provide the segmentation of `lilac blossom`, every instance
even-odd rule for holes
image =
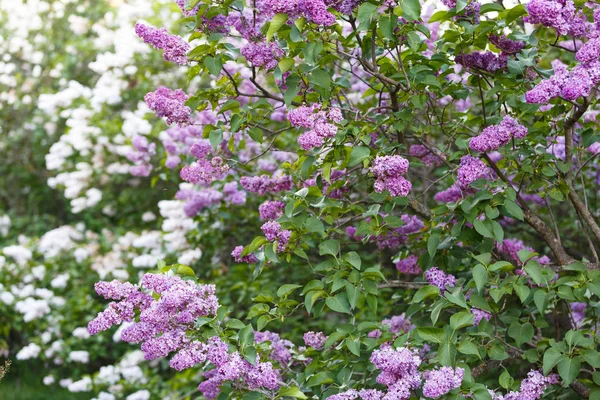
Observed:
[[[145,43],[151,44],[154,48],[164,50],[163,58],[168,61],[183,65],[188,63],[187,53],[190,49],[190,45],[179,36],[169,34],[165,28],[158,29],[139,23],[135,24],[135,31],[138,36],[143,39]]]
[[[325,342],[328,338],[321,332],[317,332],[309,331],[304,334],[303,337],[306,346],[312,347],[316,350],[322,350]]]
[[[407,333],[415,328],[415,325],[412,324],[409,318],[405,316],[405,313],[395,316],[393,316],[389,319],[384,319],[381,324],[389,326],[390,333],[398,334],[402,334]]]
[[[279,59],[283,57],[284,53],[283,51],[276,42],[273,41],[268,43],[264,42],[259,42],[257,43],[251,42],[245,45],[241,50],[241,54],[255,67],[263,67],[268,70],[274,69],[277,65]]]
[[[243,246],[237,246],[231,253],[237,263],[254,263],[258,261],[258,259],[251,253],[247,255],[243,256],[242,255],[244,248]]]
[[[191,109],[185,105],[185,103],[189,97],[180,89],[173,91],[165,87],[160,87],[154,92],[147,93],[144,98],[146,103],[150,109],[154,111],[159,118],[166,117],[168,125],[176,123],[180,125],[187,125],[192,123],[191,114]]]
[[[472,150],[480,152],[488,152],[497,150],[511,141],[511,138],[520,139],[527,135],[527,129],[521,125],[513,118],[509,116],[505,116],[500,124],[486,127],[479,136],[473,137],[470,141],[469,145]]]
[[[461,189],[465,190],[475,181],[484,177],[489,174],[489,170],[487,166],[483,161],[478,158],[468,155],[464,155],[461,159],[457,174],[458,178],[457,184]]]
[[[108,299],[119,300],[110,303],[107,309],[88,324],[88,332],[93,335],[107,329],[112,325],[127,322],[131,323],[122,331],[121,337],[125,342],[140,343],[145,359],[150,360],[167,356],[172,352],[188,348],[188,352],[178,356],[172,364],[178,368],[190,364],[189,357],[203,358],[198,352],[202,346],[191,344],[185,333],[198,317],[215,315],[218,305],[214,285],[199,285],[192,281],[184,281],[180,277],[152,274],[144,274],[141,287],[155,292],[161,296],[158,300],[128,283],[122,284],[117,281],[96,283],[96,289],[98,294]],[[139,312],[139,322],[134,321],[136,308]]]
[[[459,367],[455,368],[447,367],[442,367],[439,369],[429,370],[424,373],[425,382],[423,386],[423,394],[424,396],[436,399],[448,393],[452,390],[460,387],[461,385],[464,374],[464,369]]]
[[[472,308],[471,311],[474,317],[474,325],[477,326],[484,319],[488,321],[491,319],[492,315],[489,313],[483,310],[476,308]]]
[[[400,272],[409,275],[418,275],[422,273],[422,271],[418,264],[418,257],[415,255],[411,255],[401,260],[396,263],[396,269]]]
[[[527,378],[522,381],[520,386],[520,390],[516,392],[512,391],[504,396],[491,391],[489,391],[492,396],[492,400],[539,400],[543,395],[545,390],[551,385],[558,384],[559,382],[559,378],[557,374],[552,374],[544,377],[539,371],[531,370],[528,374]]]
[[[407,173],[409,165],[408,160],[398,155],[391,156],[377,156],[370,170],[376,178],[374,186],[374,190],[379,193],[388,190],[392,196],[397,196],[406,197],[412,188],[412,184],[402,176]]]
[[[293,182],[291,176],[270,177],[267,175],[260,175],[262,176],[242,177],[240,181],[243,188],[250,192],[256,193],[260,195],[264,195],[268,193],[272,193],[290,190],[292,187]]]
[[[486,52],[475,52],[468,54],[460,54],[455,57],[455,61],[466,68],[474,68],[486,71],[492,73],[503,69],[507,67],[508,59],[508,55],[503,53],[498,55],[495,53],[488,51]]]
[[[281,201],[273,201],[267,200],[259,206],[259,212],[261,220],[275,220],[282,216],[285,208],[285,203]]]
[[[447,274],[443,271],[436,267],[433,267],[426,271],[425,276],[428,282],[433,285],[436,286],[443,292],[449,287],[454,287],[456,284],[456,279],[452,274]]]

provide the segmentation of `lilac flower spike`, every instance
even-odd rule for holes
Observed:
[[[169,34],[165,28],[158,29],[139,23],[135,24],[135,31],[138,36],[143,39],[145,43],[151,44],[154,48],[164,50],[163,58],[168,61],[183,65],[188,63],[187,53],[190,49],[190,45],[179,36]]]

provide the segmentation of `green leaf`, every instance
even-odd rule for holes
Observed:
[[[547,376],[550,372],[556,365],[562,357],[562,353],[558,349],[551,347],[544,352],[543,359],[543,374]]]
[[[255,347],[253,346],[249,346],[243,349],[243,354],[245,359],[252,364],[255,364],[257,357],[257,351]]]
[[[271,18],[269,27],[266,36],[266,41],[269,42],[278,30],[287,22],[289,18],[287,14],[285,13],[279,13],[277,14]]]
[[[180,264],[178,264],[176,270],[176,274],[182,276],[186,276],[195,277],[195,273],[194,273],[193,269],[188,266]]]
[[[340,246],[339,241],[338,241],[334,239],[330,239],[319,244],[319,255],[332,255],[336,258],[340,250]]]
[[[284,284],[278,289],[277,294],[278,297],[283,297],[287,295],[296,289],[300,287],[301,287],[301,285],[293,284]]]
[[[352,309],[356,307],[360,293],[360,288],[351,284],[351,283],[347,282],[346,285],[346,293],[348,297],[349,303]]]
[[[591,366],[596,369],[600,368],[600,354],[599,352],[595,350],[591,350],[587,349],[583,354],[584,360]]]
[[[534,297],[534,302],[539,312],[543,314],[546,308],[548,303],[547,298],[548,293],[542,290],[539,290],[535,292]]]
[[[505,389],[509,389],[513,386],[514,380],[507,370],[504,370],[502,374],[500,375],[499,380],[500,385]]]
[[[440,328],[430,327],[417,327],[417,333],[423,340],[436,343],[442,343],[445,335],[444,330]]]
[[[400,5],[403,11],[403,15],[409,22],[414,20],[418,20],[421,15],[421,7],[420,0],[401,0]]]
[[[481,361],[481,357],[478,348],[478,346],[473,343],[469,341],[464,341],[459,344],[458,349],[459,352],[466,355],[474,355],[478,357]]]
[[[539,285],[548,285],[548,283],[544,276],[542,268],[538,262],[534,260],[530,260],[524,267],[525,272],[530,276],[535,283]]]
[[[353,148],[350,155],[348,166],[352,167],[358,164],[369,157],[370,153],[370,149],[367,147],[362,146],[358,146]]]
[[[473,220],[473,225],[475,229],[478,233],[484,237],[490,238],[494,238],[494,236],[490,230],[485,226],[484,222],[478,219]]]
[[[457,352],[456,346],[453,343],[445,342],[439,345],[438,352],[438,357],[441,365],[446,366],[454,366]]]
[[[304,400],[309,398],[296,386],[292,386],[290,387],[284,387],[279,391],[279,395],[283,397],[291,397]]]
[[[376,13],[378,9],[377,5],[371,3],[365,2],[359,6],[357,14],[357,19],[359,23],[361,29],[365,30],[368,29],[372,19],[372,16]]]
[[[249,324],[239,331],[238,335],[240,343],[242,346],[246,346],[250,345],[254,343],[254,330],[251,324]]]
[[[475,282],[478,291],[481,292],[482,289],[487,281],[489,276],[487,270],[483,265],[479,264],[473,269],[473,278]]]
[[[439,232],[435,232],[430,235],[428,239],[427,244],[428,254],[432,260],[439,246],[440,242],[440,236],[441,236]]]
[[[509,215],[513,217],[522,221],[523,221],[524,217],[524,215],[522,209],[514,202],[512,200],[506,199],[504,203],[504,207]]]
[[[506,17],[506,25],[510,24],[512,22],[518,18],[522,16],[527,14],[527,12],[525,8],[522,4],[520,4],[508,11],[508,13]]]
[[[328,72],[322,69],[318,69],[314,71],[313,71],[309,80],[316,85],[323,88],[328,89],[331,85],[331,78]]]
[[[352,353],[358,357],[360,357],[360,340],[358,339],[352,339],[351,337],[347,337],[345,341],[346,346]]]
[[[362,262],[359,254],[353,251],[348,253],[344,256],[344,260],[346,261],[355,268],[355,269],[360,270]]]
[[[346,293],[342,292],[333,297],[328,297],[326,300],[326,305],[332,310],[336,312],[343,313],[351,314],[350,309],[350,305],[348,301]]]
[[[455,331],[468,326],[472,326],[474,323],[474,317],[472,313],[468,312],[460,312],[453,314],[450,318],[450,327]]]
[[[279,68],[282,73],[284,73],[290,70],[294,67],[295,63],[294,59],[290,58],[282,58],[278,63]]]
[[[559,374],[563,381],[565,387],[571,384],[576,378],[581,368],[581,364],[580,357],[569,358],[563,355],[558,363],[557,369]]]
[[[311,217],[304,222],[305,229],[306,228],[309,232],[313,233],[317,233],[321,236],[325,235],[324,234],[324,226],[321,220],[317,218]]]
[[[438,297],[440,293],[440,289],[437,286],[429,285],[419,289],[415,294],[411,302],[414,303],[420,303],[425,299],[431,297]]]
[[[488,350],[488,354],[491,359],[501,361],[506,359],[510,357],[509,356],[505,349],[504,345],[498,341],[497,341],[492,344],[492,345]]]
[[[534,331],[533,326],[528,322],[521,325],[519,322],[515,321],[509,326],[508,335],[514,339],[516,343],[520,346],[528,341],[533,337]]]
[[[227,111],[234,110],[236,110],[240,108],[240,103],[236,100],[228,100],[223,104],[219,110],[219,113],[223,113]]]
[[[218,77],[220,75],[222,68],[222,63],[220,55],[215,58],[214,58],[210,56],[206,56],[203,61],[204,64],[211,74]]]
[[[308,381],[307,386],[310,387],[317,386],[321,386],[335,382],[334,381],[333,374],[329,371],[322,371],[311,377]]]

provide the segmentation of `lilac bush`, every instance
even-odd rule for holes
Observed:
[[[596,398],[600,392],[597,314],[600,280],[597,146],[597,87],[600,80],[600,9],[596,4],[566,0],[532,0],[528,2],[441,1],[278,1],[219,3],[195,0],[170,2],[164,9],[179,11],[181,28],[175,33],[140,21],[132,31],[169,64],[180,65],[172,80],[159,80],[138,99],[164,129],[133,137],[127,153],[132,179],[171,189],[161,200],[161,236],[166,248],[152,272],[96,284],[97,294],[112,302],[98,314],[89,316],[88,333],[99,342],[112,330],[141,351],[161,383],[147,389],[150,396],[189,396],[197,387],[204,398],[390,399],[445,398],[505,399]],[[18,308],[46,314],[46,308],[34,300]],[[79,208],[100,202],[94,190],[84,196]],[[24,250],[7,248],[16,262],[30,258]],[[22,350],[25,355],[39,354],[42,348],[34,341]],[[100,373],[80,379],[75,387],[88,387]],[[69,360],[85,360],[84,354],[73,353]],[[167,357],[170,370],[157,367]],[[84,179],[94,171],[82,167]]]

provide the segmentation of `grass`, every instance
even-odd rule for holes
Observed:
[[[45,372],[41,366],[34,363],[26,363],[20,362],[12,364],[9,370],[0,383],[0,400],[43,400],[47,399],[58,400],[89,400],[91,397],[90,393],[70,393],[68,390],[61,387],[56,383],[50,386],[46,386],[42,382]]]

